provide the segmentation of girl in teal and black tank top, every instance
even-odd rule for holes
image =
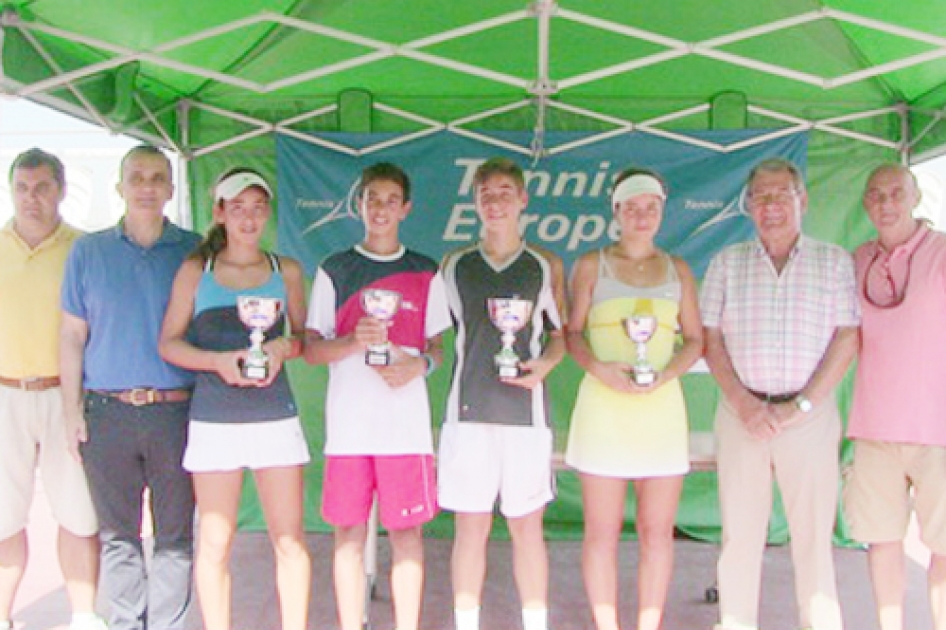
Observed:
[[[248,342],[248,330],[237,313],[237,300],[239,296],[275,298],[286,304],[286,289],[278,258],[272,254],[266,254],[272,270],[269,280],[261,285],[245,289],[234,289],[220,284],[214,277],[214,257],[207,261],[195,295],[194,312],[190,335],[194,346],[207,350],[229,351],[246,349]],[[197,373],[190,415],[193,420],[208,422],[256,422],[291,418],[298,415],[286,372],[281,369],[273,382],[266,387],[238,387],[227,384],[218,373],[206,371]],[[266,333],[266,342],[283,336],[286,322],[285,313],[281,312],[275,323]]]
[[[223,174],[214,189],[213,226],[195,254],[185,261],[178,273],[167,310],[160,347],[164,359],[197,374],[183,465],[192,475],[199,521],[195,577],[205,628],[229,626],[229,577],[229,558],[215,550],[231,549],[246,468],[252,471],[272,541],[278,541],[277,566],[280,608],[283,630],[306,630],[311,571],[303,530],[303,467],[309,460],[308,448],[283,363],[300,355],[306,310],[302,267],[294,260],[275,256],[260,247],[271,212],[272,188],[259,174],[244,168]],[[262,311],[279,313],[265,334],[261,349],[269,359],[265,368],[246,369],[251,330],[240,320],[239,305],[242,297],[279,300],[279,309],[274,302],[255,304]]]

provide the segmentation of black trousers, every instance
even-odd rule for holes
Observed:
[[[182,630],[191,599],[193,546],[194,498],[190,476],[180,467],[186,443],[189,403],[161,403],[137,407],[99,394],[87,393],[85,399],[85,417],[88,424],[88,440],[80,449],[99,521],[102,547],[102,581],[111,612],[109,630]],[[147,567],[140,534],[142,521],[143,493],[146,487],[150,490],[150,505],[154,526],[154,551],[152,560]]]

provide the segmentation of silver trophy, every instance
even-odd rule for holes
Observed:
[[[276,298],[272,298],[252,296],[237,296],[237,307],[240,320],[251,330],[250,337],[250,345],[247,356],[242,367],[242,375],[248,379],[261,381],[266,379],[269,375],[269,357],[263,349],[262,345],[265,339],[265,334],[278,320],[283,308],[283,300]]]
[[[647,359],[647,343],[653,336],[657,329],[657,319],[651,314],[635,314],[623,320],[624,328],[627,335],[636,346],[636,360],[632,367],[631,379],[639,386],[650,386],[656,381],[656,372]]]
[[[361,291],[361,302],[364,312],[371,317],[387,325],[394,317],[399,309],[401,301],[401,294],[392,290],[373,288]],[[388,366],[391,362],[390,344],[386,339],[380,344],[369,344],[366,352],[365,361],[368,366]]]
[[[489,316],[495,327],[501,331],[502,349],[493,357],[500,378],[514,378],[520,376],[520,359],[513,348],[516,338],[516,333],[526,326],[529,320],[533,306],[531,301],[514,297],[512,298],[488,298],[487,305]]]

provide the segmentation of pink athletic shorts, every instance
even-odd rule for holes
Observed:
[[[396,455],[392,456],[326,456],[322,500],[322,516],[328,523],[340,527],[350,527],[368,522],[374,492],[378,495],[381,524],[388,530],[405,529],[421,525],[433,519],[438,510],[436,478],[433,455]]]

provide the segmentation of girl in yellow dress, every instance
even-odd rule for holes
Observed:
[[[632,480],[638,506],[636,523],[640,550],[637,630],[659,629],[672,571],[674,522],[684,475],[689,468],[687,415],[679,379],[702,354],[703,344],[695,281],[687,264],[656,247],[654,240],[662,220],[667,193],[665,182],[654,172],[631,168],[617,176],[612,195],[612,210],[620,228],[620,241],[580,257],[572,275],[568,349],[587,374],[582,381],[571,423],[565,462],[577,469],[581,481],[584,515],[583,574],[597,630],[618,630],[617,551],[622,526],[628,481]],[[640,350],[627,331],[627,320],[634,318],[655,321],[656,329]],[[683,344],[674,352],[678,332],[682,336]],[[641,361],[654,372],[650,375],[639,365]]]

